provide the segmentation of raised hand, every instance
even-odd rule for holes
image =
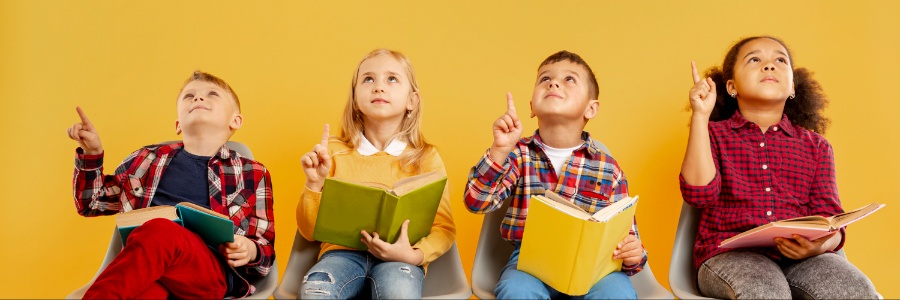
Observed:
[[[507,93],[507,111],[494,122],[492,130],[494,140],[490,150],[491,159],[496,162],[502,163],[513,149],[522,135],[523,129],[521,121],[519,120],[511,93]]]
[[[75,140],[83,150],[85,154],[95,155],[103,153],[102,145],[97,130],[80,107],[76,107],[76,111],[79,115],[81,122],[73,124],[67,131],[69,138]]]
[[[324,129],[320,143],[315,145],[312,150],[301,157],[301,164],[304,172],[307,178],[306,185],[310,190],[317,191],[321,191],[325,178],[330,174],[331,164],[330,156],[328,153],[329,125],[325,124]]]
[[[691,65],[694,84],[689,93],[689,97],[693,113],[698,113],[708,118],[716,102],[717,95],[715,82],[710,78],[701,78],[698,72],[695,62],[691,61]]]

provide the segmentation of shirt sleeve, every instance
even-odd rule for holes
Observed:
[[[828,217],[844,212],[841,205],[837,188],[834,155],[832,146],[823,137],[817,147],[816,168],[814,178],[810,192],[810,215],[816,215]],[[842,239],[840,243],[833,251],[839,250],[843,247],[846,237],[846,231],[842,227],[841,232]]]
[[[469,175],[464,198],[466,208],[470,211],[476,213],[488,213],[502,206],[504,200],[510,195],[514,188],[519,176],[519,161],[521,157],[521,151],[518,147],[513,150],[502,164],[492,161],[488,149],[479,161],[471,170]]]
[[[426,265],[440,257],[450,249],[455,240],[456,232],[455,224],[452,215],[450,201],[450,188],[448,179],[443,192],[437,212],[430,233],[415,243],[412,247],[422,250],[424,255],[422,265]],[[432,159],[435,169],[439,170],[441,173],[446,174],[446,170],[440,157],[436,152]]]
[[[76,209],[80,215],[88,217],[104,215],[112,215],[123,211],[123,202],[125,198],[121,197],[124,189],[132,193],[143,193],[139,178],[130,178],[126,172],[135,160],[141,150],[137,150],[129,155],[116,170],[115,175],[105,175],[103,165],[104,153],[93,155],[85,154],[82,148],[76,148],[75,165],[73,176],[73,196]]]
[[[628,196],[628,183],[623,171],[616,165],[616,172],[613,174],[617,181],[613,190],[611,199],[618,201]],[[641,246],[644,250],[642,254],[642,258],[640,262],[634,265],[627,265],[623,264],[622,268],[622,272],[629,276],[632,276],[640,272],[646,264],[648,259],[647,252],[642,244]],[[636,216],[633,220],[632,227],[629,232],[630,235],[633,235],[640,240],[640,236],[637,225]]]
[[[254,197],[247,202],[253,205],[252,213],[247,218],[249,225],[247,231],[244,235],[249,239],[255,242],[258,250],[256,260],[238,269],[238,270],[247,275],[259,277],[267,275],[270,271],[275,259],[274,243],[275,239],[274,214],[273,211],[273,197],[270,173],[266,168],[259,164],[254,164],[255,171],[253,172],[256,185]]]

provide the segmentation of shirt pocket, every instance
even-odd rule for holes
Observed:
[[[580,182],[574,198],[575,204],[583,208],[589,212],[592,213],[600,208],[608,206],[612,191],[612,186],[602,184],[602,182],[595,179],[588,179],[586,180],[581,180]]]
[[[143,182],[141,178],[134,175],[128,175],[126,187],[125,185],[123,192],[128,193],[134,196],[134,198],[142,198],[145,191],[143,187]]]
[[[779,166],[776,171],[778,186],[790,196],[792,201],[797,201],[796,204],[802,206],[809,201],[809,196],[812,186],[815,181],[816,163],[814,159],[808,155],[797,155],[779,160]]]

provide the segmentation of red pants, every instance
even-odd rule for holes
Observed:
[[[222,299],[225,295],[227,287],[225,280],[224,268],[200,237],[179,225],[167,219],[153,219],[136,228],[128,237],[125,247],[98,277],[84,295],[84,299],[165,299],[171,295],[183,299]]]

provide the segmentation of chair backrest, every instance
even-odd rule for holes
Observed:
[[[428,272],[425,278],[422,295],[423,299],[445,298],[450,299],[464,299],[470,297],[472,293],[463,269],[456,244],[455,242],[449,250],[436,260],[429,264]],[[317,241],[308,241],[296,232],[289,260],[281,282],[273,293],[274,299],[297,299],[303,278],[306,274],[317,262],[321,243]]]
[[[66,296],[66,299],[81,299],[86,291],[118,254],[122,248],[121,238],[118,230],[114,228],[113,232],[105,257],[93,278],[86,284]],[[266,299],[273,293],[278,281],[278,270],[277,261],[274,261],[270,272],[266,277],[250,281],[256,288],[256,292],[246,299]],[[239,142],[231,141],[227,142],[228,147],[245,157],[253,159],[252,153],[247,146]],[[166,141],[165,143],[177,142],[175,141]]]
[[[515,247],[500,236],[500,224],[506,213],[511,199],[506,198],[501,207],[484,215],[471,276],[472,280],[472,289],[477,298],[484,299],[495,299],[494,289],[497,285],[502,268],[506,265]],[[673,299],[672,294],[657,282],[651,271],[649,261],[643,270],[634,276],[630,277],[631,281],[638,293],[640,299]],[[605,145],[597,140],[593,140],[594,146],[610,155],[612,154]]]
[[[697,286],[696,273],[693,266],[693,251],[695,238],[699,221],[700,211],[686,203],[683,203],[680,214],[675,236],[670,265],[669,278],[670,287],[675,296],[681,299],[712,299],[701,296]]]

